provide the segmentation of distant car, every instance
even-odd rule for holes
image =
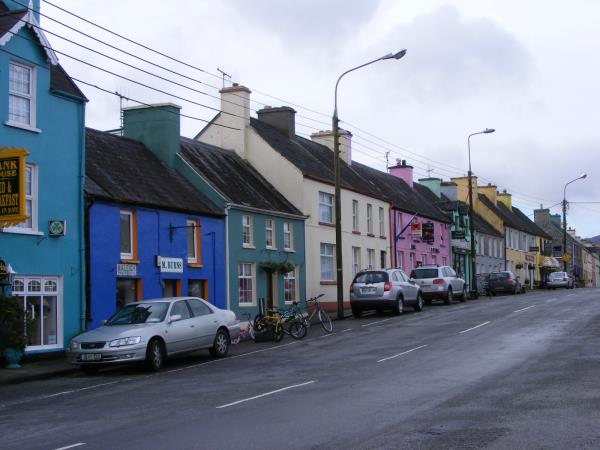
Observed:
[[[573,289],[574,285],[574,281],[572,277],[569,276],[567,272],[554,272],[549,274],[548,279],[546,285],[548,289],[554,289],[558,288]]]
[[[479,295],[489,295],[489,288],[488,290],[489,282],[489,273],[485,273],[483,274],[478,274],[476,275],[477,285],[477,290]]]
[[[68,352],[69,362],[80,365],[83,371],[92,373],[104,366],[127,363],[144,362],[149,369],[156,371],[162,367],[166,358],[173,355],[207,348],[213,357],[225,357],[228,353],[231,341],[239,336],[239,322],[232,311],[221,309],[201,299],[192,297],[176,297],[155,299],[127,304],[100,327],[77,336],[70,341]]]
[[[515,276],[513,272],[509,271],[501,271],[497,272],[490,272],[488,280],[488,290],[492,296],[504,292],[514,294],[518,294],[522,292],[522,286],[519,278]]]
[[[380,270],[370,270],[362,271],[356,274],[350,287],[350,304],[354,317],[360,317],[364,310],[374,309],[380,311],[385,309],[391,310],[396,314],[401,314],[406,306],[412,306],[417,313],[423,309],[423,299],[420,288],[414,281],[410,281],[408,276],[400,269],[384,269]]]
[[[422,294],[427,304],[431,304],[432,299],[442,299],[446,304],[450,304],[455,298],[459,298],[461,302],[465,301],[467,297],[465,280],[457,275],[455,271],[449,266],[426,265],[416,268],[411,271],[411,277],[421,288]]]

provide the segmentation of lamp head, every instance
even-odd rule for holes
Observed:
[[[588,174],[584,173],[578,178],[583,179],[584,179],[588,176],[586,175]]]
[[[486,134],[487,134],[495,132],[495,129],[487,128],[482,132]]]
[[[402,49],[399,51],[394,53],[390,53],[382,57],[381,60],[391,59],[395,59],[397,60],[402,58],[406,54],[407,50],[406,49]]]

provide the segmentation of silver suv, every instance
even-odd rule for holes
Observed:
[[[462,303],[467,299],[465,280],[457,276],[456,272],[448,266],[427,265],[416,268],[411,271],[411,279],[415,281],[421,288],[422,295],[425,300],[426,304],[431,304],[432,299],[439,299],[444,300],[445,304],[450,304],[455,298],[459,298]]]
[[[400,269],[383,269],[379,270],[367,270],[359,272],[355,277],[350,287],[350,303],[354,317],[361,317],[363,310],[372,309],[379,311],[390,309],[396,314],[401,314],[406,306],[412,306],[417,313],[423,309],[423,298],[419,286],[413,281]]]

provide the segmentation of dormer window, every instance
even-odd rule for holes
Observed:
[[[9,64],[9,91],[8,120],[7,124],[9,125],[31,129],[35,129],[35,72],[33,67],[11,61]]]

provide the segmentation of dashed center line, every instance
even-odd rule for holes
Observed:
[[[487,321],[485,322],[480,324],[476,326],[459,332],[459,334],[465,333],[476,329],[486,325],[490,323],[491,323],[491,321]]]
[[[61,447],[54,450],[65,450],[77,447],[84,445],[86,444],[84,443],[77,443],[72,445]]]
[[[378,360],[377,363],[380,363],[388,360],[393,359],[398,357],[409,353],[428,346],[429,345],[423,345],[418,347],[417,347],[398,354],[388,357]]]
[[[394,318],[387,318],[389,319],[385,319],[369,323],[361,325],[361,327],[366,327],[381,323],[386,322],[393,319]]]
[[[552,302],[558,300],[555,298],[550,298],[552,299],[548,299],[547,302]]]
[[[512,311],[515,313],[519,312],[524,311],[537,306],[538,305],[532,305],[528,307],[526,307],[518,310]]]
[[[218,406],[215,408],[220,409],[225,408],[249,401],[253,400],[278,393],[288,390],[308,385],[316,382],[316,380],[312,380],[307,382],[286,387],[275,390],[244,399],[243,399],[223,405]]]

